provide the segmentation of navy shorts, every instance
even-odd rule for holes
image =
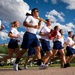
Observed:
[[[55,41],[53,44],[53,49],[58,50],[59,50],[63,49],[62,44],[60,41]]]
[[[18,41],[14,39],[10,39],[9,43],[8,44],[8,48],[15,49],[15,48],[19,48]]]
[[[22,40],[21,48],[25,49],[29,49],[30,46],[35,47],[40,46],[40,43],[35,34],[29,33],[31,32],[26,32],[23,37],[23,42]]]
[[[50,51],[51,46],[50,48],[50,42],[43,39],[41,41],[42,50],[45,51],[43,52]]]
[[[33,56],[31,55],[35,54],[35,52],[34,48],[30,47],[28,50],[28,56]]]
[[[66,56],[69,56],[75,54],[75,49],[72,48],[68,46],[66,48],[67,53],[66,51]]]

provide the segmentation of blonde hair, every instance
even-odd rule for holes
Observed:
[[[18,21],[13,21],[15,22],[11,22],[11,27],[16,27],[15,23]]]

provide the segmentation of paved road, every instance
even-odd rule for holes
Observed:
[[[44,70],[40,70],[37,68],[30,68],[27,70],[15,71],[12,69],[5,69],[1,68],[3,69],[0,68],[0,75],[75,75],[75,67],[64,68],[54,67],[50,67]]]

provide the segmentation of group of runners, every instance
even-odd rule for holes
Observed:
[[[19,66],[19,62],[23,54],[27,52],[28,50],[28,55],[24,64],[24,69],[27,69],[27,64],[30,57],[34,54],[34,56],[32,62],[36,59],[37,59],[37,64],[40,70],[41,69],[46,69],[48,67],[47,63],[54,58],[54,57],[58,52],[59,54],[59,56],[61,60],[61,68],[65,68],[70,67],[70,63],[71,61],[75,56],[75,34],[74,36],[72,31],[70,31],[68,32],[68,36],[64,42],[64,37],[62,29],[57,25],[52,29],[51,24],[51,23],[50,19],[46,19],[45,21],[41,18],[37,18],[39,17],[39,12],[37,8],[33,8],[31,12],[31,14],[26,15],[26,17],[23,23],[23,26],[26,27],[26,31],[23,36],[23,40],[21,46],[22,50],[20,50],[18,43],[19,42],[21,41],[18,38],[20,37],[19,32],[17,29],[19,26],[19,22],[17,21],[12,22],[11,25],[11,29],[9,33],[8,34],[9,38],[10,36],[10,40],[8,44],[8,55],[2,58],[0,58],[0,62],[4,60],[10,59],[13,55],[14,52],[16,55],[16,60],[13,67],[15,71],[22,70]],[[39,40],[36,35],[36,34],[42,23],[42,21],[43,21],[46,22],[42,24],[44,24],[42,28],[40,30],[39,34],[41,37]],[[53,48],[52,50],[51,45],[52,43],[50,41],[51,39],[53,43]],[[3,27],[0,29],[1,30],[5,27],[1,26]]]

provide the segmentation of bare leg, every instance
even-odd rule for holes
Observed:
[[[66,64],[66,60],[64,50],[62,49],[63,50],[59,50],[59,51],[61,55],[62,65]]]
[[[22,56],[27,50],[23,49],[22,50],[18,52],[17,58],[21,58]]]
[[[66,56],[66,62],[69,58],[69,56]]]
[[[75,55],[70,55],[72,56],[69,56],[68,60],[65,62],[70,63],[71,61],[75,56]]]
[[[15,63],[16,64],[18,64],[19,61],[22,56],[27,50],[26,49],[22,49],[22,50],[18,52],[17,57]]]
[[[16,48],[14,52],[16,54],[16,58],[17,57],[20,50],[19,48]]]
[[[58,50],[53,50],[53,54],[52,54],[51,58],[55,58],[53,57],[57,54]]]
[[[46,64],[52,54],[52,51],[47,51],[45,56],[42,58],[43,62],[43,64]]]
[[[35,54],[37,58],[37,59],[41,59],[40,47],[40,46],[36,47],[33,49],[37,52]]]
[[[35,53],[37,60],[38,58],[37,65],[40,66],[42,62],[41,57],[40,49],[41,51],[40,46],[37,47],[36,47],[33,49],[37,52]]]
[[[15,52],[16,56],[17,58],[19,51],[20,53],[20,49],[18,48],[16,48],[14,54]],[[23,70],[19,67],[18,65],[18,70]]]
[[[24,66],[26,66],[30,57],[29,55],[26,59]]]
[[[12,49],[8,49],[8,55],[3,57],[3,58],[0,59],[0,62],[4,60],[10,59],[12,56],[14,52],[14,50]]]
[[[36,60],[36,59],[37,58],[35,54],[33,58],[31,61],[31,62],[35,62],[33,61]]]

